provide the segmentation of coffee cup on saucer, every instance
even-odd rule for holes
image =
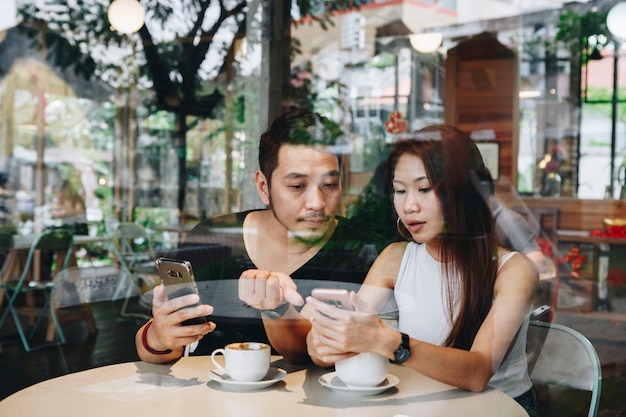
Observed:
[[[389,360],[382,355],[371,352],[364,352],[356,355],[350,358],[335,362],[335,368],[337,376],[347,387],[375,387],[385,380],[388,370],[389,364]]]
[[[214,365],[225,372],[232,380],[240,382],[253,382],[262,380],[268,373],[270,366],[270,362],[271,350],[268,344],[257,342],[238,342],[229,344],[212,352],[211,359]],[[216,359],[217,354],[222,354],[225,359],[225,366],[222,366]]]

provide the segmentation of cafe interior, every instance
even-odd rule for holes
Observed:
[[[138,360],[134,342],[135,331],[150,315],[150,302],[144,296],[159,282],[153,259],[176,248],[196,223],[214,216],[262,207],[254,185],[258,137],[281,108],[291,105],[309,108],[336,122],[343,129],[341,215],[384,233],[381,214],[386,201],[374,196],[375,180],[391,145],[413,130],[435,123],[453,124],[476,142],[494,181],[494,200],[520,214],[534,233],[548,270],[541,274],[534,307],[547,309],[537,321],[574,330],[591,347],[594,373],[588,385],[568,385],[567,377],[548,382],[536,377],[538,408],[541,416],[626,416],[623,396],[626,373],[626,0],[358,0],[352,1],[290,0],[139,0],[5,0],[0,21],[0,257],[2,268],[0,303],[0,400],[44,380],[107,365]],[[114,293],[67,308],[50,297],[75,269],[94,270],[101,267],[117,281]],[[83,203],[83,219],[69,231],[73,239],[42,239],[47,231],[59,232],[65,223],[58,211],[66,184]],[[581,353],[567,343],[553,354],[552,363],[579,362]],[[45,257],[41,249],[64,253]]]

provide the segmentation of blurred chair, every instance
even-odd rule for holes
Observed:
[[[141,226],[135,223],[123,222],[118,224],[115,230],[115,247],[118,253],[116,255],[121,266],[132,273],[135,278],[135,282],[140,288],[140,293],[142,294],[154,288],[160,281],[155,263],[157,255],[147,231]],[[150,304],[140,297],[140,303],[145,308],[151,308]]]
[[[50,295],[52,288],[50,277],[32,276],[33,272],[38,268],[33,268],[40,253],[46,251],[54,254],[49,258],[56,262],[55,270],[59,271],[67,268],[72,255],[73,243],[73,236],[67,229],[46,230],[36,237],[30,247],[23,270],[17,280],[11,280],[1,283],[4,295],[8,301],[6,308],[0,320],[0,328],[1,330],[8,316],[11,315],[15,323],[19,335],[26,351],[33,350],[29,342],[33,337],[42,319],[46,315],[50,302]],[[17,306],[16,301],[19,294],[32,294],[39,293],[43,294],[44,300],[42,307],[37,306],[33,301],[33,306]],[[35,318],[34,324],[28,337],[26,335],[20,317],[24,315]]]
[[[527,354],[530,377],[534,384],[553,385],[592,392],[587,417],[593,417],[597,415],[601,391],[601,365],[596,351],[587,338],[578,332],[568,327],[553,323],[531,320],[527,335]]]
[[[128,270],[134,273],[157,273],[155,262],[157,256],[152,244],[150,237],[145,229],[136,223],[124,222],[117,225],[116,236],[116,240],[119,251],[120,262],[123,262]]]
[[[48,338],[53,340],[55,330],[61,343],[65,343],[65,337],[60,323],[87,318],[86,322],[89,333],[93,334],[97,333],[97,326],[92,313],[91,304],[100,302],[124,300],[119,314],[126,317],[139,317],[143,319],[149,319],[149,314],[132,313],[127,310],[129,302],[132,298],[140,294],[139,289],[133,276],[129,271],[117,265],[103,265],[105,266],[76,267],[65,269],[54,277],[49,314],[51,319],[48,324]]]
[[[543,305],[536,308],[531,312],[530,317],[530,321],[538,321],[550,323],[553,319],[551,306],[547,305]]]

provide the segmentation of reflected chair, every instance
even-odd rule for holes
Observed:
[[[155,263],[156,257],[156,252],[152,245],[150,237],[145,229],[141,226],[135,223],[123,222],[118,225],[116,233],[116,240],[119,253],[120,262],[123,263],[126,268],[133,273],[150,273],[157,274]]]
[[[53,287],[51,281],[45,281],[46,277],[32,276],[32,271],[40,253],[45,251],[53,254],[52,259],[59,264],[55,265],[55,270],[63,270],[67,268],[72,255],[73,243],[73,236],[68,230],[58,229],[45,231],[36,237],[30,247],[23,270],[17,280],[10,280],[1,284],[4,295],[8,301],[6,308],[0,320],[0,330],[10,314],[13,319],[26,352],[33,350],[29,342],[35,334],[50,305],[50,294]],[[44,300],[42,307],[37,307],[34,302],[32,306],[17,306],[16,302],[20,294],[32,294],[39,293],[43,294]],[[34,324],[28,336],[26,336],[23,325],[19,318],[24,315],[35,318]]]
[[[534,384],[551,385],[592,392],[587,417],[593,417],[597,415],[601,391],[601,365],[596,350],[587,338],[577,331],[562,325],[535,320],[531,320],[527,335],[527,354],[530,377]]]
[[[54,277],[49,314],[51,319],[48,326],[48,333],[56,331],[61,344],[65,342],[65,336],[59,323],[87,318],[87,326],[89,333],[93,334],[97,333],[97,327],[91,311],[91,304],[108,301],[114,302],[123,299],[124,301],[119,314],[126,317],[139,317],[143,319],[149,318],[148,314],[128,313],[127,311],[129,300],[140,293],[132,274],[127,270],[117,265],[103,265],[105,266],[75,267],[65,269]]]
[[[140,293],[144,293],[152,289],[160,283],[155,263],[157,255],[147,231],[141,226],[135,223],[127,222],[122,222],[117,225],[115,236],[115,243],[116,255],[121,266],[132,273],[135,278],[135,282],[140,288]],[[140,298],[140,304],[146,308],[151,308],[151,305],[146,302],[143,298]]]

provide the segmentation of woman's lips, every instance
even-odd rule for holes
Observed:
[[[407,222],[406,226],[408,230],[412,233],[417,233],[424,227],[425,223],[426,222],[413,221],[411,222]]]

